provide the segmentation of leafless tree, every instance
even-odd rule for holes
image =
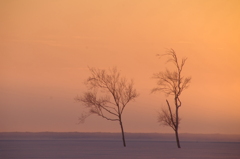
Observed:
[[[133,80],[127,82],[126,78],[120,76],[120,72],[115,68],[109,69],[108,71],[101,69],[89,68],[91,75],[86,81],[85,85],[86,84],[89,90],[82,95],[82,96],[74,98],[78,101],[82,103],[87,108],[89,108],[89,112],[84,114],[83,113],[79,120],[83,121],[90,115],[95,114],[105,119],[112,121],[118,121],[120,125],[122,134],[122,138],[124,147],[126,146],[122,119],[122,115],[125,108],[128,103],[138,97],[138,93],[136,91],[133,86],[134,85]]]
[[[187,89],[190,83],[191,79],[191,77],[186,77],[182,76],[182,71],[184,66],[187,59],[188,58],[183,58],[180,63],[174,50],[170,49],[171,50],[168,50],[166,54],[160,55],[157,56],[169,56],[169,58],[167,62],[172,62],[174,65],[176,69],[173,71],[169,71],[167,68],[164,72],[160,72],[156,74],[154,74],[154,78],[157,79],[157,87],[153,89],[152,88],[152,93],[158,91],[162,92],[167,96],[173,96],[174,100],[174,106],[171,107],[171,106],[168,100],[166,100],[167,106],[167,108],[163,108],[159,113],[158,118],[158,122],[163,125],[171,127],[175,132],[176,140],[178,148],[182,148],[180,146],[178,131],[180,122],[179,112],[179,108],[183,105],[180,99],[180,96],[183,91],[183,90]]]

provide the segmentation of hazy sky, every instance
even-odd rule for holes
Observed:
[[[170,64],[166,64],[164,59],[158,59],[155,54],[162,54],[169,48],[173,48],[179,57],[188,57],[183,74],[192,77],[191,86],[181,95],[182,103],[180,110],[181,121],[180,133],[240,133],[240,43],[240,0],[116,0],[23,0],[1,0],[0,6],[0,131],[39,131],[120,132],[119,123],[105,120],[97,116],[90,116],[84,124],[78,124],[78,118],[82,111],[88,111],[81,107],[81,104],[74,101],[74,97],[83,93],[86,89],[83,82],[90,75],[87,66],[106,69],[116,66],[127,79],[134,79],[136,88],[141,95],[126,107],[123,117],[125,132],[174,132],[168,127],[161,127],[157,122],[157,113],[165,104],[166,97],[162,93],[150,94],[151,89],[156,86],[156,81],[151,78],[153,74],[163,70],[167,67],[172,68]]]

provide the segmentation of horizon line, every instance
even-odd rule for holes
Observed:
[[[100,133],[105,134],[103,133],[108,134],[118,134],[122,132],[99,132],[101,131],[88,132],[72,131],[0,131],[0,133]],[[240,133],[194,133],[185,132],[181,133],[178,134],[183,134],[200,135],[240,135]],[[133,134],[174,134],[174,132],[170,133],[172,132],[167,133],[159,132],[126,132],[124,133]]]

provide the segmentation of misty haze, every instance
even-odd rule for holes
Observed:
[[[0,7],[0,158],[6,159],[45,158],[51,159],[68,158],[149,158],[172,159],[204,158],[213,159],[217,158],[230,159],[240,158],[239,150],[240,120],[240,62],[240,0],[234,0],[122,0],[16,0],[0,0]]]

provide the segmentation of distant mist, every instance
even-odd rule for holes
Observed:
[[[1,133],[0,134],[0,140],[116,140],[121,140],[120,136],[122,135],[119,133],[109,133],[93,132],[89,133],[75,132],[3,132]],[[215,134],[191,134],[185,133],[181,134],[181,141],[203,142],[240,142],[240,135],[235,135]],[[175,141],[175,137],[174,134],[168,133],[170,134],[156,133],[126,133],[126,136],[127,140],[132,141]]]

